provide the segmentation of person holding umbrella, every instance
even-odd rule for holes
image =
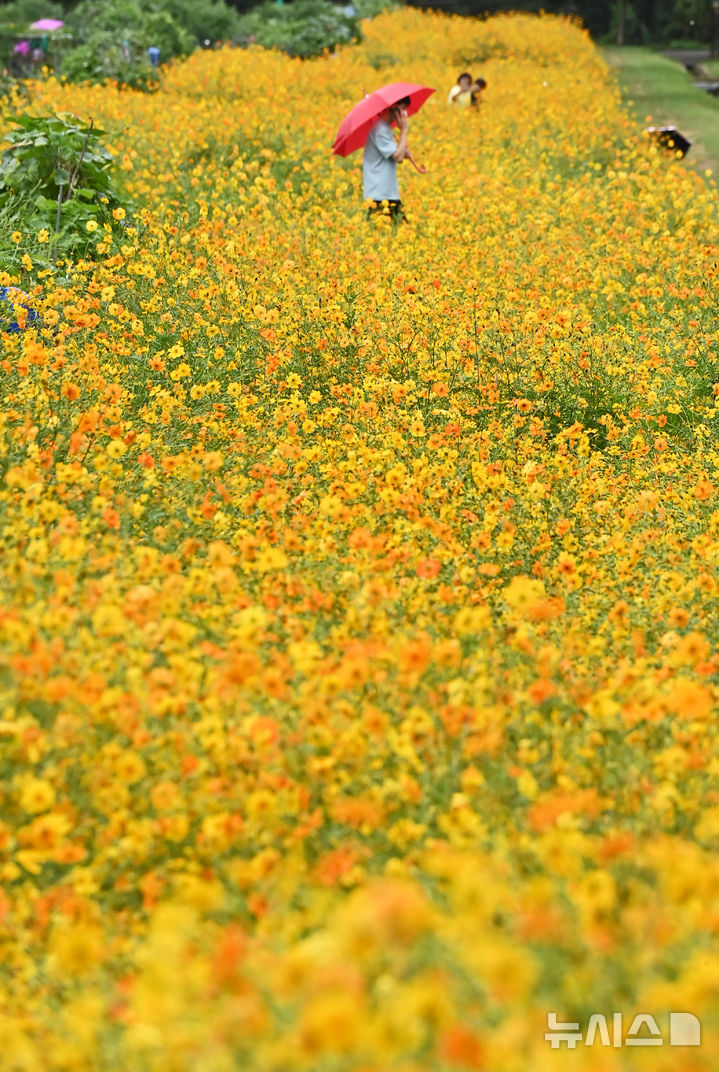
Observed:
[[[396,166],[408,157],[408,123],[407,108],[410,102],[405,96],[392,107],[384,110],[370,129],[364,149],[363,160],[363,188],[364,198],[373,202],[368,214],[387,211],[393,219],[406,219],[402,210]],[[395,140],[391,129],[395,123],[399,130],[399,142]]]
[[[370,201],[369,216],[379,212],[388,214],[394,219],[405,219],[400,198],[396,165],[407,158],[419,173],[426,173],[426,168],[417,165],[407,144],[408,116],[417,111],[428,97],[434,92],[432,88],[411,83],[393,83],[367,96],[352,109],[342,122],[333,147],[333,153],[345,156],[364,145],[363,170],[363,190],[365,200]],[[393,124],[399,128],[399,140],[395,141],[392,131]]]

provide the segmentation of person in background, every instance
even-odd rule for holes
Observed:
[[[480,77],[473,82],[471,88],[471,104],[474,106],[479,106],[482,102],[482,94],[487,85],[486,80]]]
[[[20,40],[14,45],[10,63],[10,74],[14,77],[20,78],[27,77],[29,67],[32,61],[31,56],[31,48],[29,40]]]
[[[453,103],[465,107],[472,104],[472,94],[473,80],[470,73],[464,72],[458,76],[457,83],[449,92],[448,97],[448,103]]]

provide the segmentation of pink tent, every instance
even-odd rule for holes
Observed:
[[[48,18],[37,21],[31,24],[30,29],[35,31],[48,32],[56,30],[60,28],[64,25],[63,21],[55,19]]]

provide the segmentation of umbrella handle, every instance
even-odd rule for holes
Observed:
[[[427,174],[427,169],[425,165],[418,165],[415,160],[408,146],[405,153],[406,157],[411,163],[415,169],[419,174]]]

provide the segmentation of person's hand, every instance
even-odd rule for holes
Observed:
[[[396,120],[401,133],[408,131],[408,118],[406,108],[396,108],[394,111],[396,116]]]

